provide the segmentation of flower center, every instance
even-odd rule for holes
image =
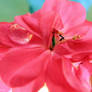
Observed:
[[[52,37],[51,35],[52,39],[51,40],[50,50],[53,50],[56,45],[59,44],[66,42],[68,40],[76,40],[80,39],[80,35],[73,35],[75,36],[65,34],[61,32],[59,32],[59,30],[54,29],[52,33]]]
[[[61,43],[64,39],[64,36],[60,33],[57,31],[53,31],[52,34],[52,40],[50,48],[50,50],[54,50],[53,49],[57,43],[58,44],[60,41]]]

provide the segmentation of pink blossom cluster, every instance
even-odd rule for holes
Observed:
[[[87,21],[86,18],[86,12],[84,7],[79,3],[67,0],[46,0],[42,8],[36,12],[32,14],[28,13],[24,15],[18,16],[16,16],[14,21],[9,23],[7,22],[1,22],[0,25],[0,76],[1,80],[0,85],[0,90],[4,88],[4,90],[0,92],[9,92],[10,88],[12,88],[12,92],[38,92],[39,89],[42,88],[44,84],[46,84],[48,88],[49,92],[92,92],[92,22]]]

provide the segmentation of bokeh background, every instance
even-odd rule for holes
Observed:
[[[37,10],[40,9],[43,4],[45,0],[0,0],[0,22],[10,22],[14,20],[14,16],[26,14],[27,12],[31,12],[32,13]],[[71,1],[76,1],[82,3],[86,9],[87,13],[87,19],[91,21],[92,21],[92,3],[91,2],[92,0],[73,0]]]

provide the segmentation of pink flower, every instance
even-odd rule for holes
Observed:
[[[5,83],[11,87],[14,87],[13,92],[31,92],[29,91],[36,92],[44,85],[45,82],[48,87],[50,92],[61,92],[68,92],[66,91],[72,92],[76,92],[76,88],[75,90],[73,86],[71,89],[70,83],[66,77],[68,77],[69,71],[68,73],[67,72],[65,73],[63,72],[67,71],[68,66],[63,69],[62,66],[66,65],[64,58],[66,58],[74,62],[77,62],[76,57],[83,53],[86,53],[84,56],[90,55],[88,54],[87,53],[91,53],[92,51],[92,36],[91,38],[92,30],[92,23],[87,21],[86,20],[86,14],[85,10],[82,5],[78,3],[65,0],[46,0],[46,1],[42,9],[33,14],[29,14],[29,13],[25,15],[15,17],[15,21],[11,23],[0,23],[0,42],[2,49],[1,47],[0,60],[0,74],[2,79]],[[70,70],[70,74],[71,74],[71,68]],[[65,74],[67,73],[68,74],[65,76]],[[14,88],[17,87],[19,88]]]

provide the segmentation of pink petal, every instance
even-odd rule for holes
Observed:
[[[11,47],[15,45],[10,41],[8,37],[9,31],[9,27],[10,27],[12,23],[2,22],[0,24],[0,43],[9,47]]]
[[[27,30],[29,31],[36,36],[40,38],[41,38],[39,26],[39,22],[37,18],[33,17],[36,15],[32,16],[31,14],[25,14],[27,15],[17,16],[16,15],[15,19],[14,23],[17,24],[18,24],[23,27]]]
[[[76,73],[76,69],[71,65],[73,64],[71,64],[69,59],[65,59],[64,57],[63,64],[63,68],[62,66],[64,74],[64,75],[66,79],[70,85],[71,86],[77,90],[79,91],[77,92],[90,92],[88,88],[84,86],[84,84],[83,83],[85,83],[85,81],[82,83],[81,82],[81,80],[77,77],[78,75]],[[82,75],[81,78],[82,80]],[[85,74],[86,74],[86,73],[85,72]]]
[[[47,71],[47,75],[49,78],[50,79],[56,84],[58,84],[58,85],[62,83],[61,81],[63,80],[61,76],[63,76],[62,73],[61,66],[61,62],[62,62],[60,57],[56,54],[52,53],[54,54],[50,57],[50,62],[48,64]]]
[[[85,53],[92,52],[92,40],[75,40],[77,41],[73,40],[68,40],[70,41],[67,41],[69,47],[71,52],[73,52],[70,54],[77,54],[77,55],[81,53]]]
[[[39,77],[25,86],[17,88],[13,88],[13,92],[36,92],[44,85],[44,81],[42,77],[43,76],[39,76]]]
[[[62,21],[64,25],[65,29],[66,29],[71,28],[83,23],[85,21],[86,17],[86,12],[84,7],[79,3],[71,1],[68,1],[63,4],[63,8],[61,10],[61,15]],[[65,31],[66,31],[67,30],[65,30]]]
[[[42,40],[38,37],[32,34],[27,30],[21,26],[18,25],[18,27],[22,27],[20,28],[16,28],[14,29],[10,27],[14,27],[12,26],[17,24],[9,23],[2,23],[1,21],[0,26],[0,36],[1,34],[0,39],[0,44],[4,46],[5,47],[6,45],[6,48],[13,47],[21,45],[25,45],[29,43],[30,40],[31,44],[36,44],[34,43],[38,44],[42,44]],[[32,38],[30,38],[30,35],[32,35]]]
[[[9,49],[10,48],[4,45],[0,44],[0,54],[2,54],[4,52],[8,51]]]
[[[68,47],[67,43],[65,43],[61,44],[63,43],[56,45],[54,49],[54,52],[61,56],[64,55],[70,54],[71,52],[69,48]]]
[[[65,1],[68,1],[66,0],[52,0],[48,1],[50,0],[45,0],[45,2],[42,8],[44,14],[45,12],[45,14],[51,12],[57,12],[55,11],[59,9],[59,7],[63,7],[59,5]]]
[[[25,86],[17,88],[13,88],[12,91],[13,92],[32,92],[33,84],[34,86],[34,81],[30,83]]]
[[[70,86],[67,82],[63,74],[63,71],[65,71],[61,69],[62,67],[62,62],[63,62],[61,58],[56,54],[57,55],[54,54],[51,58],[49,64],[48,62],[48,67],[47,71],[46,75],[47,73],[46,79],[46,83],[48,87],[48,88],[50,91],[51,92],[56,92],[56,90],[59,92],[69,92],[67,91],[72,92],[76,92],[76,90],[71,87]]]
[[[90,84],[90,80],[91,74],[85,66],[81,64],[77,72],[77,75],[81,82],[83,86],[89,90],[89,92],[90,92],[91,88]],[[86,77],[85,75],[86,73]]]
[[[92,75],[92,62],[91,64],[90,60],[86,60],[83,64],[84,67],[88,70],[91,75]]]
[[[92,52],[88,51],[90,52],[86,51],[88,52],[83,52],[72,54],[72,59],[71,57],[72,62],[79,62],[83,63],[87,61],[87,62],[92,59],[91,54],[92,56]]]
[[[58,30],[63,28],[62,21],[58,13],[57,16],[54,12],[50,12],[50,13],[45,15],[43,14],[40,19],[40,28],[42,32],[43,40],[45,39],[45,42],[43,42],[47,45],[49,43],[51,34],[53,34],[51,33],[55,31],[53,30]],[[45,22],[44,23],[44,21],[45,21]]]
[[[74,34],[74,36],[79,35],[80,35],[80,38],[76,40],[68,40],[67,42],[69,47],[72,52],[73,50],[73,54],[78,53],[86,53],[84,52],[88,53],[86,52],[92,52],[92,39],[91,41],[92,37],[91,35],[92,33],[92,23],[87,21],[86,20],[83,24],[74,28],[69,31],[67,31],[66,36],[69,35],[73,36]]]
[[[48,61],[49,52],[47,51],[44,52],[44,50],[41,46],[37,46],[33,45],[35,46],[31,46],[23,48],[22,47],[20,48],[16,48],[12,49],[6,53],[3,57],[0,62],[0,73],[3,80],[9,85],[13,87],[18,86],[24,85],[37,77],[41,72],[44,67],[44,65],[46,61],[47,59]]]
[[[55,84],[51,81],[50,81],[48,78],[46,82],[49,92],[56,92],[57,89],[57,92],[67,92],[63,90],[62,90],[61,86],[59,86]]]
[[[69,37],[73,38],[75,36],[79,35],[80,36],[80,40],[81,39],[87,40],[89,38],[91,39],[92,38],[91,34],[90,36],[89,33],[92,34],[92,23],[91,23],[87,21],[86,20],[83,24],[79,25],[68,30],[64,33],[65,35],[65,37]],[[87,38],[87,37],[88,37],[88,38]]]
[[[10,88],[6,85],[4,83],[0,78],[0,92],[9,92]]]

